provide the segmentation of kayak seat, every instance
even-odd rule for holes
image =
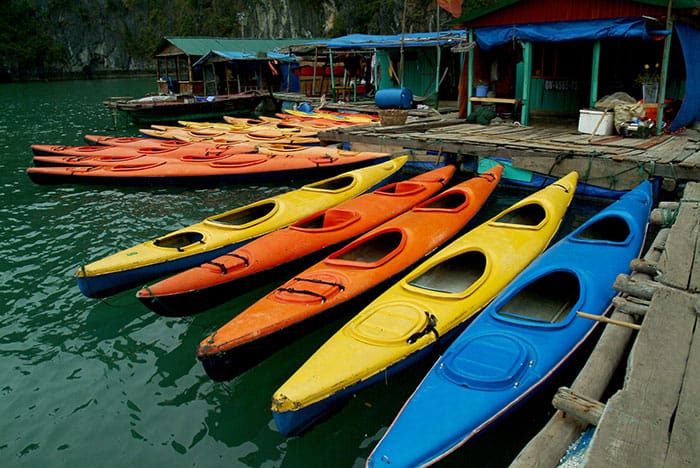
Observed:
[[[164,248],[177,249],[178,251],[182,251],[187,247],[198,244],[204,243],[203,234],[197,232],[185,231],[161,238],[155,239],[153,242],[155,246]]]
[[[290,229],[301,231],[310,231],[317,232],[335,230],[343,228],[359,220],[360,216],[357,212],[340,209],[329,209],[323,212],[318,213],[302,220],[290,226]]]
[[[417,287],[425,290],[451,294],[459,294],[465,292],[480,282],[479,280],[485,275],[487,263],[485,255],[479,251],[468,251],[447,259],[439,263],[417,277],[408,281],[411,286]]]
[[[593,223],[575,236],[575,239],[583,240],[606,241],[613,243],[625,243],[630,236],[631,232],[629,225],[625,220],[617,216],[612,216],[603,218]]]
[[[514,296],[496,312],[499,316],[530,322],[537,322],[545,324],[558,323],[565,319],[578,301],[580,296],[580,284],[577,276],[572,273],[564,271],[558,271],[546,275],[527,285]]]
[[[272,200],[245,207],[239,209],[235,209],[226,213],[209,218],[205,222],[213,222],[219,224],[224,224],[241,229],[246,228],[263,221],[272,216],[279,208],[278,204],[273,200]]]
[[[405,196],[406,195],[411,195],[419,192],[425,190],[425,186],[417,183],[405,181],[406,182],[399,182],[388,185],[381,189],[379,189],[374,193],[392,196],[393,195]]]
[[[546,219],[546,211],[539,203],[531,203],[512,210],[508,211],[494,221],[494,222],[499,223],[530,226],[537,226]]]
[[[339,191],[347,189],[355,185],[356,181],[353,176],[348,175],[346,176],[336,177],[323,181],[312,184],[307,185],[304,189],[315,191],[315,190],[334,191]]]
[[[326,262],[330,264],[345,265],[366,268],[375,268],[385,263],[402,251],[406,242],[406,238],[403,232],[397,229],[390,229],[385,231],[381,231],[371,236],[360,239],[328,257]]]
[[[419,205],[415,209],[415,211],[459,211],[468,205],[469,200],[467,196],[464,192],[458,190],[456,191],[447,191]]]

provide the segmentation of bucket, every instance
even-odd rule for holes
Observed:
[[[413,102],[413,96],[411,91],[406,88],[389,88],[387,89],[382,89],[377,91],[375,97],[375,104],[381,109],[388,109],[393,108],[404,109],[408,109],[412,108]]]
[[[475,96],[478,97],[486,97],[488,92],[489,87],[486,85],[477,85],[475,88]]]

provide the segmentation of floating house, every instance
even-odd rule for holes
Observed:
[[[334,100],[355,101],[362,95],[372,96],[376,90],[391,88],[409,88],[417,100],[435,106],[439,99],[452,99],[456,101],[461,67],[460,55],[451,50],[466,42],[465,30],[450,30],[445,31],[389,35],[353,34],[329,39],[303,42],[281,49],[303,57],[300,70],[301,92],[310,97],[325,94]]]
[[[294,57],[284,54],[275,53],[276,49],[292,43],[298,43],[301,39],[259,39],[203,37],[165,37],[155,53],[158,84],[158,92],[163,94],[174,93],[196,95],[218,95],[265,89],[273,85],[280,89],[284,86],[283,79],[290,74],[284,72],[282,64],[286,66],[294,61]]]
[[[700,118],[700,3],[696,0],[593,0],[582,2],[571,0],[499,0],[477,10],[461,11],[460,2],[442,2],[456,18],[453,22],[466,30],[470,41],[476,43],[464,65],[461,84],[460,114],[467,117],[475,105],[491,105],[513,113],[513,118],[526,125],[531,115],[574,115],[583,109],[593,107],[599,99],[617,92],[624,92],[637,99],[644,100],[644,105],[655,118],[659,108],[668,113],[657,121],[674,119],[670,129],[682,127]],[[655,85],[655,93],[643,96],[645,84]],[[477,84],[486,88],[477,93]]]

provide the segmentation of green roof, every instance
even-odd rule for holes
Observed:
[[[158,52],[162,51],[165,46],[169,43],[181,50],[185,55],[192,56],[203,56],[213,50],[233,52],[270,52],[274,51],[278,48],[306,41],[312,39],[263,39],[204,37],[165,37],[162,45],[158,48]]]

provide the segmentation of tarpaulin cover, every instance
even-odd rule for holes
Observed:
[[[675,28],[682,47],[686,70],[686,79],[685,94],[680,108],[674,120],[669,127],[669,131],[674,131],[690,125],[696,121],[700,121],[700,31],[684,23],[676,22]]]
[[[212,50],[194,63],[193,67],[197,68],[207,63],[227,61],[265,61],[276,60],[282,62],[291,62],[300,60],[295,55],[272,52],[267,52],[262,56],[255,52],[229,51]]]
[[[485,50],[517,40],[532,42],[558,42],[576,40],[599,40],[612,38],[625,39],[635,39],[652,40],[646,29],[646,21],[642,18],[614,18],[596,20],[555,22],[532,24],[511,25],[480,28],[475,30],[476,39],[479,47]]]
[[[401,47],[419,47],[439,45],[443,45],[462,42],[466,40],[466,31],[462,30],[448,30],[450,31],[412,33],[393,35],[379,35],[353,34],[321,41],[316,41],[305,43],[305,45],[314,46],[324,46],[330,49],[367,49]]]

